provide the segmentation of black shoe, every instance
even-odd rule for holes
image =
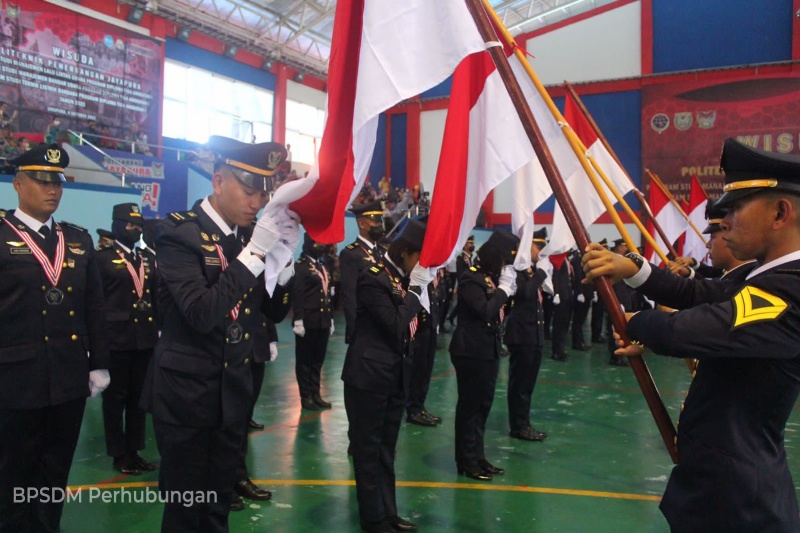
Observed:
[[[362,530],[368,533],[392,533],[392,528],[388,520],[383,520],[379,522],[369,522],[361,521],[360,524]]]
[[[261,424],[257,422],[252,419],[250,419],[248,425],[251,430],[262,430],[265,428],[264,424]]]
[[[409,423],[421,426],[430,427],[434,427],[438,424],[432,419],[421,412],[418,413],[410,414],[407,417],[406,422]]]
[[[503,475],[505,472],[505,470],[501,468],[495,466],[490,463],[485,459],[478,461],[478,466],[482,469],[487,473],[493,476],[498,475]]]
[[[483,481],[492,481],[493,476],[478,466],[464,467],[457,467],[458,474],[463,475],[472,479]]]
[[[236,482],[234,489],[236,494],[244,498],[257,501],[267,501],[271,499],[272,495],[271,491],[259,488],[249,479],[245,479]]]
[[[521,430],[512,430],[509,434],[510,437],[522,440],[535,441],[540,442],[547,438],[547,433],[539,431],[537,431],[533,426],[529,426]]]
[[[567,362],[569,357],[565,354],[552,354],[551,357],[552,360],[563,362]]]
[[[593,337],[592,339],[592,343],[595,344],[602,344],[607,343],[607,339],[606,338],[601,336],[602,337]]]
[[[302,408],[308,410],[313,411],[317,411],[321,409],[312,398],[301,398],[301,402]]]
[[[313,402],[320,408],[324,409],[328,409],[332,407],[331,403],[324,400],[319,393],[315,393],[312,397]]]
[[[148,471],[154,471],[157,467],[152,463],[148,462],[136,453],[131,456],[131,461],[137,468],[143,472]]]
[[[235,511],[240,511],[244,510],[245,505],[242,497],[235,493],[233,493],[231,498],[230,507],[230,511],[237,512]]]
[[[581,351],[588,351],[592,348],[590,346],[584,343],[581,344],[573,345],[572,349],[574,350]]]
[[[408,532],[417,531],[419,526],[409,521],[405,520],[398,516],[388,518],[391,526],[394,531]]]
[[[425,409],[424,408],[421,412],[421,413],[431,419],[436,423],[438,424],[442,422],[442,418],[434,415],[429,412]]]
[[[142,470],[127,456],[115,457],[113,463],[113,468],[118,471],[124,474],[133,475],[142,475]]]

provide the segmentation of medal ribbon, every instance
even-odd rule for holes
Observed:
[[[413,339],[418,328],[419,319],[416,314],[412,319],[409,325],[410,339]],[[402,283],[398,282],[396,286],[401,292],[401,294],[404,298],[407,293],[407,291],[402,287]],[[385,270],[389,276],[390,280],[394,278],[386,266]]]
[[[57,287],[63,268],[63,264],[65,256],[65,242],[63,232],[58,229],[57,231],[58,241],[54,261],[51,265],[48,257],[27,232],[21,232],[7,219],[4,220],[18,236],[26,243],[41,266],[48,280],[52,283],[53,287]]]
[[[223,253],[221,246],[215,243],[215,247],[219,258],[220,259],[221,269],[224,273],[228,266],[228,262]],[[240,309],[240,305],[236,304],[232,310],[229,313],[233,321],[236,321],[238,318]]]
[[[132,278],[138,299],[141,300],[144,293],[144,279],[145,275],[144,266],[144,260],[140,259],[138,275],[133,266],[125,257],[124,254],[118,251],[119,257],[124,260],[128,271]]]

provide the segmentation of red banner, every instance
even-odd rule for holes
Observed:
[[[5,0],[0,15],[0,100],[8,104],[0,125],[7,125],[18,135],[28,135],[38,142],[47,134],[54,116],[60,117],[60,123],[50,134],[63,135],[68,128],[81,133],[90,121],[96,121],[98,130],[104,125],[109,128],[107,135],[123,139],[134,123],[156,143],[158,138],[161,100],[161,82],[163,55],[162,44],[155,40],[67,10],[40,0]]]
[[[696,174],[711,198],[716,199],[721,193],[724,175],[719,169],[719,158],[724,138],[734,137],[756,148],[782,153],[800,155],[800,77],[780,76],[751,79],[681,83],[647,86],[642,90],[642,151],[643,165],[659,176],[676,197],[688,199],[692,174]]]

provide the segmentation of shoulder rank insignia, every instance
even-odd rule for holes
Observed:
[[[477,272],[477,268],[475,266],[471,266],[470,268],[469,266],[469,270],[473,272]]]
[[[62,221],[58,223],[60,224],[60,225],[69,227],[73,229],[75,229],[88,233],[88,229],[84,227],[78,225],[67,221]]]
[[[346,250],[347,249],[351,250],[356,248],[359,247],[359,243],[357,241],[346,246]]]
[[[182,212],[174,212],[169,214],[170,218],[179,223],[185,222],[193,219],[197,216],[194,212],[190,211],[186,211]]]
[[[6,210],[2,209],[0,209],[0,220],[4,219],[6,216]]]
[[[745,286],[733,299],[735,312],[733,325],[731,329],[755,322],[769,320],[774,320],[781,316],[788,307],[787,303],[779,297],[752,286]]]
[[[377,274],[381,272],[381,270],[377,265],[369,268],[370,272],[374,273],[372,274]]]

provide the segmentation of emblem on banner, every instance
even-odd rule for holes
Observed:
[[[676,129],[680,131],[686,131],[692,126],[693,122],[693,116],[691,112],[683,112],[679,113],[675,113],[673,121]]]
[[[659,134],[668,129],[670,122],[668,115],[661,113],[656,113],[651,119],[650,124],[653,129]]]
[[[710,111],[698,111],[697,114],[698,127],[705,129],[709,129],[713,128],[716,118],[716,113],[715,109]]]

